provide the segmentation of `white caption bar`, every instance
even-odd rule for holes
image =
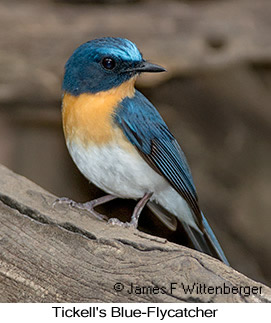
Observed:
[[[16,321],[21,323],[25,322],[29,323],[56,322],[108,322],[108,318],[112,322],[138,322],[139,319],[144,319],[151,322],[175,322],[179,321],[184,322],[192,321],[194,322],[203,321],[221,322],[238,321],[242,322],[246,320],[266,322],[266,320],[270,315],[271,303],[267,304],[206,304],[162,303],[136,303],[106,304],[102,303],[94,304],[26,304],[18,303],[20,304],[0,303],[1,322],[9,322]]]

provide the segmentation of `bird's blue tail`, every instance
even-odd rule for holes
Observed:
[[[178,221],[183,228],[181,231],[186,233],[191,245],[197,250],[219,259],[227,265],[230,266],[228,261],[215,235],[207,221],[203,213],[201,211],[202,219],[202,224],[201,229],[196,229],[185,222],[180,220],[175,216],[166,210],[160,205],[154,202],[149,202],[147,205],[152,211],[170,230],[174,231],[178,230]]]
[[[201,211],[202,218],[202,222],[204,227],[205,233],[210,243],[217,254],[222,261],[229,266],[231,266],[230,265],[219,243],[215,235],[205,217],[203,213]]]

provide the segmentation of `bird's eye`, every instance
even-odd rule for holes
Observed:
[[[107,57],[102,60],[102,64],[105,69],[110,70],[114,69],[114,68],[116,64],[115,60],[109,57]]]

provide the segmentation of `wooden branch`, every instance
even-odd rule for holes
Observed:
[[[87,213],[65,205],[51,206],[56,197],[25,178],[14,173],[0,165],[0,289],[0,302],[271,302],[271,291],[268,287],[253,281],[218,261],[208,256],[182,246],[167,242],[166,240],[137,231],[113,226],[93,218]],[[188,286],[195,291],[185,293]],[[133,293],[128,292],[134,286]],[[245,296],[250,290],[251,296]],[[217,287],[218,294],[213,293]]]

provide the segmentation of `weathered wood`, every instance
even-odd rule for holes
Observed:
[[[271,302],[271,291],[268,287],[253,281],[229,267],[210,257],[195,251],[134,230],[115,227],[93,218],[88,214],[65,205],[51,206],[56,197],[25,178],[15,174],[3,166],[0,167],[0,302],[170,302]],[[186,294],[182,287],[182,283],[186,286],[195,284],[205,284],[209,286],[254,286],[254,291],[261,291],[261,294],[247,296],[232,293],[226,294],[196,293]],[[153,288],[167,288],[166,292],[146,292],[129,294],[127,291],[132,283],[141,287],[146,286]],[[122,283],[125,289],[117,292],[113,286],[117,283]],[[177,283],[176,288],[170,293],[170,283]]]

